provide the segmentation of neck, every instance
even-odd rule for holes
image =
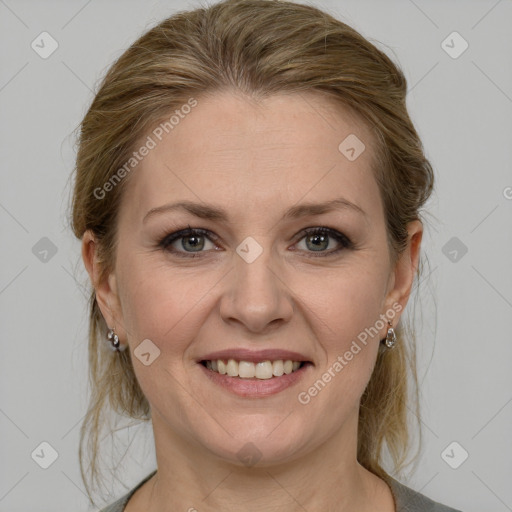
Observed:
[[[384,482],[361,466],[357,461],[355,449],[357,445],[357,420],[346,423],[346,428],[337,436],[331,437],[329,441],[286,463],[248,467],[227,462],[204,449],[170,433],[155,413],[153,419],[157,457],[158,471],[146,485],[146,489],[138,498],[142,510],[153,512],[169,512],[176,510],[211,512],[220,510],[256,512],[276,510],[287,512],[302,510],[335,510],[339,512],[357,511],[390,510],[390,493]],[[380,508],[374,508],[376,503],[380,504]]]

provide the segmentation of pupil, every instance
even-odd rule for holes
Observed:
[[[318,235],[311,235],[310,240],[315,240],[313,243],[313,250],[319,250],[318,248],[320,244],[326,240],[328,238],[324,235],[320,235],[322,234]]]
[[[195,235],[194,236],[190,236],[185,239],[189,241],[192,240],[196,242],[192,242],[191,247],[192,248],[197,248],[202,249],[204,242],[201,245],[200,239],[201,238]],[[186,248],[185,245],[184,248]]]

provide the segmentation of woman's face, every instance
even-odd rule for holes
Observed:
[[[294,460],[334,441],[354,453],[359,401],[371,375],[380,341],[387,333],[386,314],[395,326],[409,295],[421,239],[421,224],[414,224],[416,243],[393,268],[387,242],[383,204],[371,169],[373,140],[369,131],[346,110],[315,94],[275,95],[257,104],[235,93],[225,92],[203,98],[161,141],[149,132],[156,144],[130,174],[118,218],[118,244],[114,271],[96,291],[104,315],[130,349],[137,379],[150,404],[157,443],[167,439],[207,457],[217,457],[238,464],[275,464]],[[190,227],[200,231],[173,239],[170,235]],[[308,362],[293,373],[283,361]],[[225,376],[218,360],[243,362],[238,365],[228,362]],[[205,360],[216,361],[217,371],[205,367]],[[232,376],[238,371],[244,375],[256,374],[265,378]],[[168,206],[186,201],[190,208]]]

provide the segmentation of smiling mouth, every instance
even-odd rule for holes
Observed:
[[[253,380],[266,380],[291,374],[308,365],[312,363],[305,361],[279,360],[272,361],[268,360],[259,362],[255,362],[231,359],[224,360],[219,359],[217,360],[205,360],[199,361],[202,365],[213,372],[235,378]]]

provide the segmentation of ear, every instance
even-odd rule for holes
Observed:
[[[98,245],[95,237],[91,230],[87,230],[82,237],[82,258],[92,284],[95,289],[97,302],[103,316],[108,327],[114,327],[121,343],[127,339],[117,287],[115,272],[111,272],[107,275],[102,276],[102,268],[101,263],[98,258]]]
[[[395,264],[395,267],[390,277],[390,288],[386,297],[386,311],[391,309],[398,312],[391,322],[395,327],[408,302],[419,263],[421,242],[423,234],[423,226],[420,220],[414,220],[408,224],[407,228],[408,232],[408,241],[407,246]]]

